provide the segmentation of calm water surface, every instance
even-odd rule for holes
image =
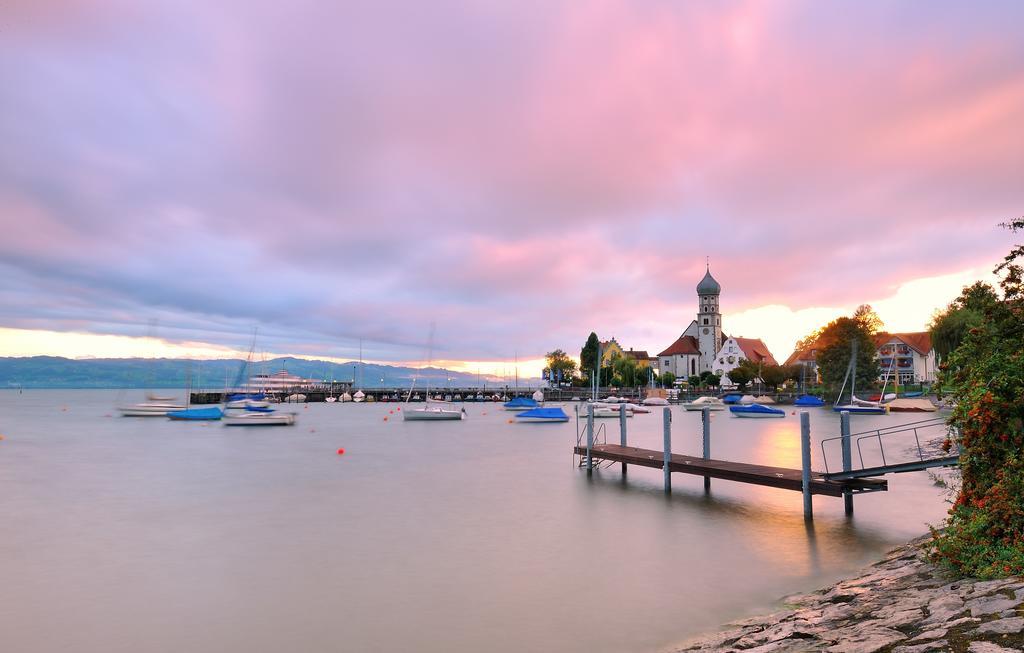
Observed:
[[[0,620],[0,650],[24,652],[337,651],[656,651],[733,618],[765,610],[784,594],[816,588],[871,561],[887,548],[920,534],[946,514],[945,493],[923,472],[890,476],[890,492],[857,496],[855,518],[844,518],[841,499],[815,497],[815,525],[805,527],[799,493],[714,480],[710,496],[704,496],[701,478],[675,474],[672,497],[663,496],[660,470],[632,468],[625,483],[617,466],[591,477],[573,467],[574,424],[519,425],[492,404],[467,405],[469,419],[459,423],[403,423],[390,404],[314,404],[285,407],[299,413],[298,427],[255,430],[153,419],[112,417],[117,399],[140,401],[133,393],[94,391],[2,391],[0,395]],[[716,413],[711,445],[715,457],[799,468],[798,420],[743,420]],[[700,454],[699,414],[674,409],[673,451]],[[662,417],[655,412],[630,419],[630,443],[660,449]],[[814,438],[831,437],[838,429],[838,418],[827,410],[811,409]],[[916,418],[914,416],[854,417],[854,430]],[[610,439],[618,439],[617,422],[610,422]]]

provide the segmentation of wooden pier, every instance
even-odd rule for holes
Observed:
[[[672,453],[670,458],[669,471],[796,491],[803,492],[802,470],[702,458]],[[660,469],[664,468],[664,451],[609,444],[597,444],[590,449],[590,456],[595,459]],[[857,493],[887,490],[887,480],[864,478],[860,479],[828,480],[820,472],[812,472],[809,487],[810,493],[836,497],[842,497],[846,492]],[[587,447],[576,446],[575,453],[580,456],[587,456]]]

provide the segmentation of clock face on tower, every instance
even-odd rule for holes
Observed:
[[[703,332],[705,335],[709,334],[709,329],[704,327]]]

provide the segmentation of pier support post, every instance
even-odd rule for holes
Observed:
[[[593,467],[592,450],[594,442],[594,407],[592,403],[588,405],[587,426],[587,438],[586,461],[586,467],[588,475],[592,474]]]
[[[848,473],[852,468],[850,413],[847,411],[842,411],[840,415],[841,434],[842,470]],[[853,506],[853,496],[851,490],[844,490],[843,494],[845,513],[847,515],[852,515],[854,511]]]
[[[671,408],[665,407],[663,411],[664,445],[663,460],[664,489],[666,493],[671,493],[671,473],[670,469],[671,455]]]
[[[622,447],[627,447],[627,414],[624,405],[620,405],[620,413],[619,417],[620,427],[620,443]],[[627,464],[623,461],[621,464],[622,474],[626,476],[627,470]]]
[[[801,410],[800,415],[801,438],[802,480],[803,508],[805,521],[813,519],[812,502],[812,498],[810,486],[811,478],[811,465],[810,432],[809,413]]]
[[[710,447],[711,421],[710,408],[704,407],[702,410],[702,457],[706,460],[710,459]],[[704,476],[704,491],[709,493],[711,485],[711,477]]]

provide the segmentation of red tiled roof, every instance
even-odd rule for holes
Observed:
[[[700,355],[699,347],[696,339],[691,336],[681,336],[665,350],[657,355],[661,356],[686,355],[688,354]]]
[[[647,360],[651,358],[646,350],[633,350],[631,349],[623,353],[628,357],[637,360]]]
[[[933,349],[929,332],[891,333],[883,332],[875,335],[875,344],[876,348],[880,347],[894,339],[899,340],[922,355],[926,355]]]
[[[777,362],[772,355],[765,344],[759,339],[734,337],[735,340],[747,358],[755,363],[764,363],[770,365],[777,365]]]

